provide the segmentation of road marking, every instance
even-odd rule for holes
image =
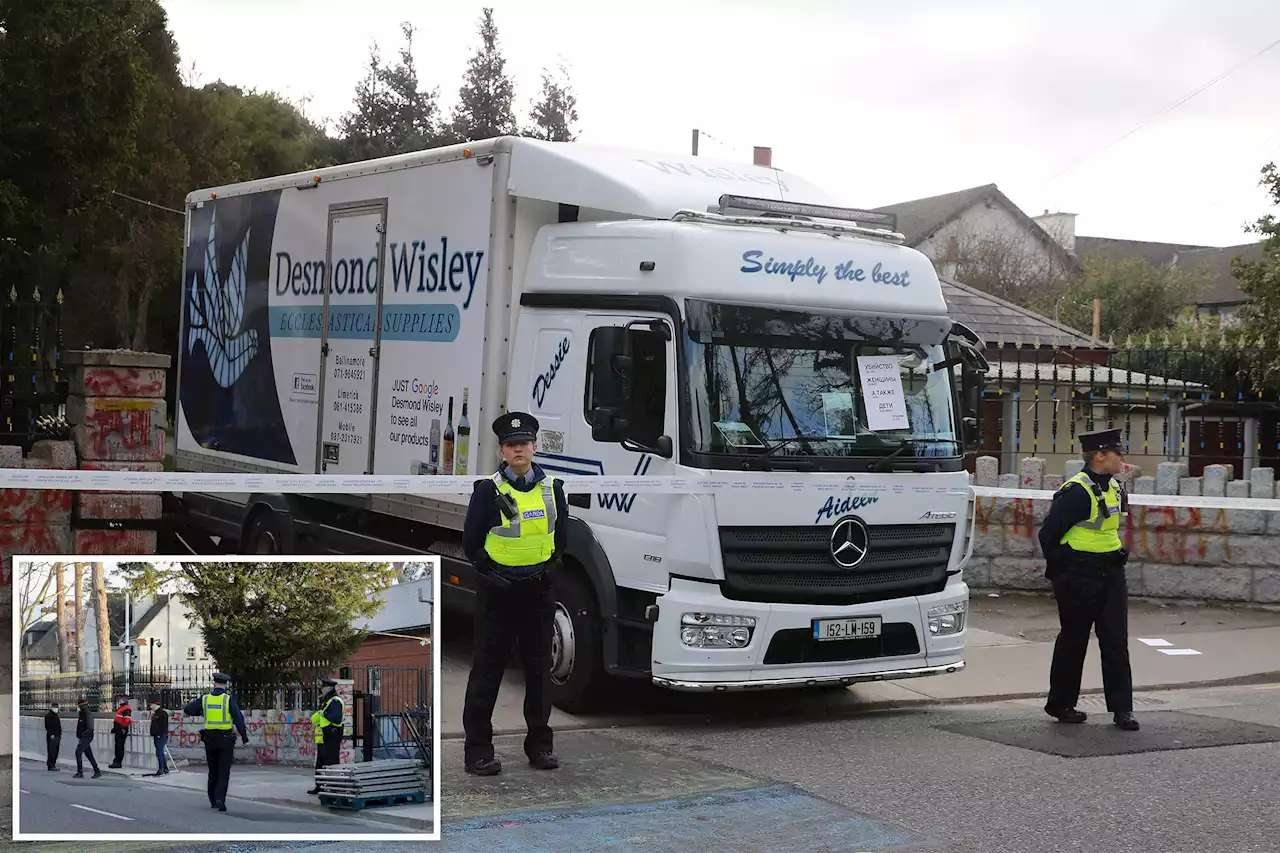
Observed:
[[[1143,643],[1151,647],[1167,647],[1173,645],[1169,641],[1157,638],[1155,639],[1141,639],[1140,637],[1139,642]]]
[[[77,804],[70,804],[72,807],[106,816],[108,816],[125,821],[133,821],[133,818],[127,817]]]
[[[1158,650],[1163,654],[1181,656],[1185,655],[1199,655],[1202,653],[1193,649],[1166,649],[1162,648]]]
[[[19,792],[23,794],[29,794],[30,792],[24,789],[19,788]]]
[[[1262,690],[1273,690],[1280,689],[1280,684],[1273,684],[1267,685],[1256,686],[1255,689]]]

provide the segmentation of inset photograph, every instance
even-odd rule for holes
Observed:
[[[332,840],[335,835],[366,840],[435,840],[439,838],[438,713],[438,557],[412,562],[380,558],[238,557],[191,560],[60,556],[14,559],[14,666],[15,840]]]

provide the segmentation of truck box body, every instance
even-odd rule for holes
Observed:
[[[849,230],[706,213],[728,196],[832,206],[820,189],[777,170],[647,153],[506,138],[202,191],[189,195],[179,380],[177,468],[201,471],[488,475],[498,462],[491,421],[504,411],[531,411],[541,423],[537,460],[553,475],[683,476],[755,468],[848,473],[857,488],[787,494],[572,494],[570,579],[558,582],[556,682],[564,707],[575,705],[600,672],[639,675],[681,689],[745,688],[926,674],[963,668],[968,506],[949,344],[952,327],[933,266],[915,250]],[[457,543],[468,495],[280,496],[183,496],[208,531],[248,546],[291,550],[304,530],[310,553],[436,553],[446,556],[445,605],[469,585]],[[634,365],[623,401],[600,366],[623,351]],[[876,403],[870,382],[906,385]]]

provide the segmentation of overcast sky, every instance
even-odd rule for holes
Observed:
[[[1280,46],[1122,142],[1094,153],[1280,37],[1280,2],[1265,0],[1081,0],[1069,3],[1016,0],[925,0],[873,3],[860,0],[652,0],[623,9],[618,4],[569,0],[492,0],[522,117],[537,90],[541,68],[567,60],[579,98],[581,141],[688,154],[692,128],[705,130],[701,154],[750,162],[752,145],[772,146],[774,164],[816,182],[849,206],[877,206],[994,182],[1032,216],[1048,209],[1078,213],[1077,234],[1220,245],[1251,241],[1243,226],[1268,210],[1268,199],[1257,183],[1261,165],[1280,156]],[[419,27],[414,55],[425,86],[438,86],[445,109],[452,110],[468,57],[476,46],[481,3],[397,0],[164,0],[185,67],[194,65],[202,84],[216,79],[305,99],[312,118],[336,120],[350,105],[374,39],[391,58],[399,46],[401,20]]]

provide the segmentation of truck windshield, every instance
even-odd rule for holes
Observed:
[[[690,442],[696,452],[741,455],[870,457],[883,455],[949,457],[963,455],[955,424],[950,370],[945,366],[947,322],[937,318],[903,319],[771,310],[688,300],[688,333],[685,341],[690,395]]]

